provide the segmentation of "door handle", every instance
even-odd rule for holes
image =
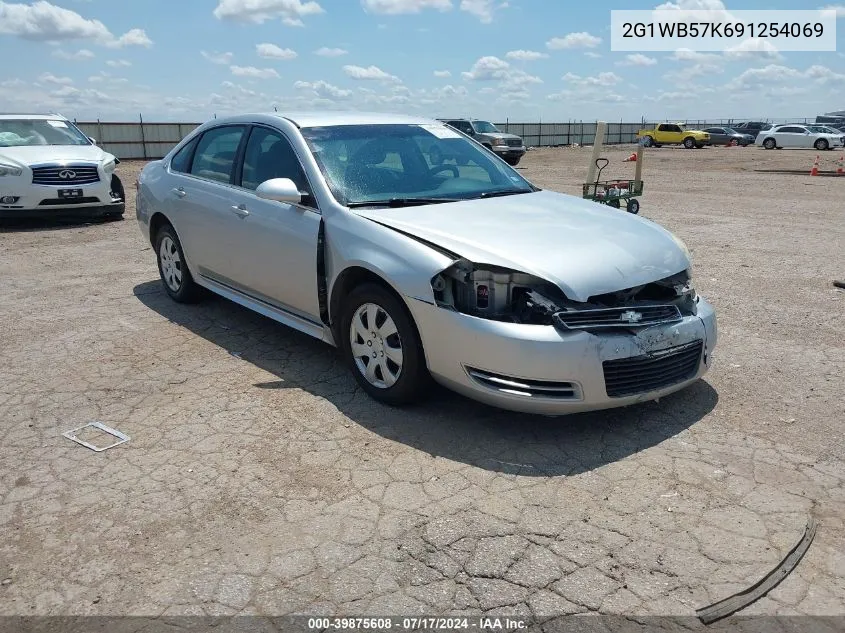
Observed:
[[[231,210],[237,215],[242,218],[243,218],[249,215],[249,211],[247,209],[245,204],[241,204],[239,205],[235,205],[231,206]]]
[[[178,187],[171,190],[179,197],[184,198],[187,194],[183,187]]]

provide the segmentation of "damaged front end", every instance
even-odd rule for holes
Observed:
[[[485,319],[523,324],[552,325],[561,330],[636,329],[677,322],[697,313],[697,296],[692,286],[689,270],[636,287],[590,297],[586,302],[573,302],[555,285],[533,275],[494,266],[478,265],[461,258],[431,280],[436,305],[442,308]]]

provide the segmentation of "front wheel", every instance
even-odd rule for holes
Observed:
[[[174,229],[171,225],[165,224],[157,233],[155,243],[156,252],[158,256],[158,265],[161,278],[166,292],[175,301],[182,303],[193,303],[201,298],[201,289],[194,281],[188,268],[182,247]]]
[[[425,394],[430,381],[421,342],[415,326],[405,306],[388,290],[378,284],[364,284],[354,289],[344,301],[340,327],[341,342],[344,356],[357,382],[371,397],[390,405],[398,406],[415,402]]]
[[[829,149],[829,142],[825,139],[818,139],[815,143],[815,145],[814,145],[816,149],[821,151],[825,151]]]
[[[516,166],[520,163],[521,157],[507,157],[505,159],[508,164],[512,166]]]
[[[695,139],[691,137],[686,137],[688,138],[684,139],[683,144],[686,149],[693,149],[696,147],[696,143]]]

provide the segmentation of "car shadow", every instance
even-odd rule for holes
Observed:
[[[301,389],[328,401],[352,421],[381,436],[433,455],[492,471],[532,476],[569,475],[589,471],[652,447],[692,426],[716,407],[718,393],[704,380],[659,401],[631,407],[552,418],[504,411],[475,402],[436,385],[424,404],[398,409],[375,402],[360,389],[336,349],[227,300],[212,295],[198,305],[177,304],[168,297],[158,280],[135,285],[134,296],[151,310],[277,378],[251,385],[258,390]]]
[[[81,218],[67,218],[65,219],[8,219],[0,220],[0,233],[44,232],[49,231],[58,231],[72,229],[101,224],[107,224],[123,220],[123,218],[105,218],[101,219]]]

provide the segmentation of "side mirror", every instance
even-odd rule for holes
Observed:
[[[262,199],[291,204],[299,204],[302,200],[302,196],[293,180],[286,178],[274,178],[261,183],[256,190],[256,195]]]
[[[98,144],[97,143],[96,139],[92,137],[87,137],[90,142],[94,145]]]

